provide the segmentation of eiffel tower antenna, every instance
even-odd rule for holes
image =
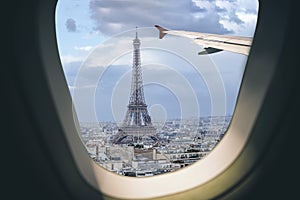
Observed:
[[[137,32],[138,26],[136,26],[136,39],[138,39],[138,30]]]

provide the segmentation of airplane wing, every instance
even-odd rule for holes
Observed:
[[[196,32],[183,31],[175,30],[169,30],[157,25],[154,26],[159,30],[159,38],[162,39],[166,34],[170,34],[189,38],[194,39],[194,43],[201,45],[206,50],[198,53],[200,55],[209,54],[225,50],[226,51],[228,51],[245,55],[248,55],[251,47],[252,42],[252,38],[250,37],[233,36],[216,34],[212,34]]]

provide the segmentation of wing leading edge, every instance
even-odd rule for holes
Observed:
[[[251,47],[252,42],[252,38],[250,37],[233,36],[216,34],[212,34],[196,32],[183,31],[175,30],[169,30],[157,25],[154,26],[159,30],[159,38],[161,39],[167,34],[175,35],[183,37],[185,37],[193,39],[195,43],[202,46],[206,50],[198,53],[200,55],[215,53],[223,50],[241,54],[246,55],[248,55]]]

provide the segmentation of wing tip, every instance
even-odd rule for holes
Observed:
[[[168,29],[166,29],[158,25],[154,25],[154,27],[156,27],[159,31],[159,39],[161,39],[168,33],[163,32],[166,31],[168,31]]]

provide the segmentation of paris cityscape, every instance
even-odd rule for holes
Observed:
[[[226,131],[232,116],[216,116],[214,117],[202,117],[199,119],[193,119],[185,120],[177,119],[165,121],[163,127],[157,130],[157,136],[162,142],[160,145],[143,143],[113,144],[112,139],[119,132],[117,124],[113,122],[91,123],[80,123],[82,140],[86,147],[91,158],[98,164],[108,170],[121,175],[137,177],[144,177],[156,175],[174,171],[187,166],[201,159],[205,156],[216,146],[223,136]]]
[[[85,145],[90,156],[96,163],[110,171],[120,175],[135,177],[147,177],[172,172],[192,164],[206,156],[218,143],[222,138],[226,131],[232,116],[217,116],[197,117],[185,119],[169,119],[165,121],[152,121],[144,95],[140,47],[141,42],[138,36],[138,31],[136,27],[135,37],[133,40],[133,54],[131,88],[129,101],[123,122],[119,123],[114,122],[80,123],[82,140]]]

